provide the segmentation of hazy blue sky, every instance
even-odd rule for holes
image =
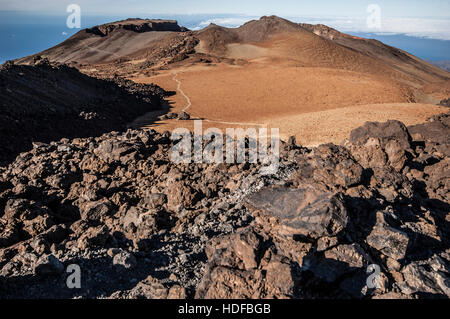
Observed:
[[[401,44],[400,38],[408,41],[400,47],[415,53],[425,59],[450,59],[449,52],[450,41],[441,41],[450,39],[450,0],[284,0],[120,0],[0,0],[0,62],[37,52],[59,43],[80,30],[67,28],[66,21],[68,15],[66,11],[68,4],[78,4],[81,8],[81,28],[91,27],[96,25],[131,17],[150,18],[166,18],[177,19],[180,24],[194,30],[201,29],[212,23],[230,27],[236,27],[250,20],[259,18],[264,15],[278,15],[293,21],[315,24],[321,23],[351,34],[370,33],[372,37],[383,37],[386,41],[393,40],[392,45]],[[380,27],[375,29],[368,27],[367,18],[371,15],[367,11],[369,4],[378,4],[381,10]],[[437,40],[413,40],[421,37],[429,38]]]
[[[79,4],[86,13],[96,14],[141,13],[145,14],[152,13],[180,14],[199,13],[235,13],[251,15],[264,15],[268,14],[308,16],[326,15],[353,16],[365,15],[367,6],[373,3],[380,5],[385,15],[391,17],[450,17],[450,1],[446,0],[348,0],[341,1],[335,0],[277,0],[224,0],[218,1],[208,0],[99,0],[5,0],[0,0],[0,10],[32,10],[46,12],[63,12],[69,3]]]

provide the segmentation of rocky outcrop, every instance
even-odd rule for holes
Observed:
[[[306,30],[315,34],[322,37],[332,40],[347,37],[345,38],[350,38],[352,37],[348,35],[340,32],[335,29],[332,28],[322,24],[319,24],[315,25],[303,23],[299,23],[300,26]]]
[[[254,222],[244,231],[222,237],[210,243],[207,250],[208,262],[205,275],[197,291],[197,298],[347,298],[416,298],[449,297],[449,282],[445,279],[449,274],[449,188],[437,175],[421,174],[426,187],[413,177],[419,175],[410,171],[418,168],[421,157],[428,155],[438,156],[439,152],[426,153],[423,148],[416,148],[405,126],[398,122],[369,123],[353,132],[345,148],[332,145],[323,145],[297,157],[298,168],[286,186],[266,188],[247,197],[245,204],[255,218]],[[408,154],[399,166],[389,155],[389,144],[401,145],[401,155]],[[380,161],[371,161],[370,153],[372,145],[367,145],[372,138],[377,140],[377,151],[384,153]],[[424,172],[436,165],[446,166],[447,158],[440,158],[439,163],[421,167]],[[445,195],[434,201],[438,188],[445,189]],[[271,278],[272,257],[277,276]],[[440,119],[447,119],[449,115],[441,115]],[[448,129],[439,134],[449,134]],[[433,123],[424,124],[424,129]],[[352,151],[359,160],[352,156]]]
[[[405,125],[398,121],[389,121],[383,124],[375,123],[368,123],[352,132],[349,141],[346,145],[356,160],[365,168],[372,168],[389,166],[398,171],[402,171],[407,159],[407,153],[410,149],[411,141],[412,141]]]
[[[178,25],[177,21],[173,20],[160,20],[134,19],[129,19],[112,23],[101,25],[86,29],[86,33],[90,33],[104,37],[115,31],[121,29],[135,32],[140,33],[154,31],[163,31],[180,32],[184,32],[188,31],[187,29]]]
[[[122,134],[115,132],[98,137],[65,139],[47,144],[36,144],[31,152],[23,153],[7,167],[0,168],[0,295],[4,298],[169,298],[432,298],[449,297],[450,236],[448,158],[438,146],[449,146],[438,142],[433,137],[435,121],[429,121],[419,128],[424,135],[415,134],[417,127],[406,128],[402,123],[392,121],[385,123],[369,123],[353,132],[345,145],[323,145],[309,150],[296,145],[295,138],[281,145],[280,171],[275,176],[260,176],[258,164],[202,164],[178,165],[168,158],[174,142],[167,133],[161,134],[151,130],[130,130]],[[81,289],[66,289],[68,265],[78,265],[82,272]],[[449,114],[437,117],[440,123],[446,123]],[[442,124],[443,134],[449,135],[448,127]]]
[[[165,92],[157,86],[139,84],[118,78],[111,80],[101,80],[89,77],[65,65],[50,65],[47,59],[38,58],[35,66],[13,65],[4,65],[0,70],[0,111],[2,115],[0,119],[0,165],[10,162],[21,152],[32,150],[32,143],[45,142],[66,138],[98,136],[106,132],[123,130],[125,125],[140,115],[160,108]]]
[[[439,105],[444,106],[450,107],[450,98],[446,98],[448,99],[441,100],[441,103],[440,101]]]
[[[447,156],[449,155],[448,150],[448,145],[450,142],[450,138],[447,133],[449,129],[450,125],[450,120],[448,116],[444,115],[438,115],[432,117],[427,120],[427,123],[415,125],[408,128],[412,136],[415,141],[426,141],[428,147],[437,147],[442,146],[444,151],[444,155]]]
[[[247,198],[246,202],[247,206],[258,212],[258,218],[265,219],[276,218],[279,225],[277,232],[287,236],[302,236],[315,239],[326,236],[335,236],[347,226],[348,218],[347,212],[343,202],[343,198],[341,194],[335,194],[328,192],[322,192],[318,191],[313,188],[300,189],[278,188],[265,189]]]

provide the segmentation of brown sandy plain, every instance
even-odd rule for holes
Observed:
[[[139,76],[132,79],[139,83],[155,83],[167,90],[177,92],[170,99],[171,111],[176,112],[186,111],[195,119],[203,119],[203,129],[215,127],[224,130],[229,127],[258,127],[279,128],[281,137],[284,141],[290,136],[295,136],[300,144],[310,146],[331,142],[339,143],[349,136],[351,131],[369,121],[383,121],[394,119],[402,121],[409,126],[424,122],[429,116],[446,112],[447,108],[430,104],[408,103],[408,96],[406,88],[396,82],[377,76],[351,71],[317,67],[308,67],[294,66],[290,63],[261,59],[239,66],[222,63],[217,65],[184,67],[177,69],[164,71],[155,76],[149,77]],[[193,121],[159,120],[146,127],[151,127],[159,131],[171,131],[176,128],[183,127],[193,130]],[[155,120],[151,113],[135,121],[136,126],[146,126],[145,123]]]

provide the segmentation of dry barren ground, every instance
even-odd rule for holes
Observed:
[[[134,81],[142,83],[155,83],[168,90],[177,92],[170,99],[171,110],[175,112],[186,111],[195,119],[203,119],[203,129],[215,127],[223,130],[228,127],[256,127],[279,128],[282,139],[294,135],[301,144],[309,146],[329,142],[338,143],[347,137],[351,130],[369,121],[385,121],[389,119],[398,119],[408,125],[420,123],[432,115],[445,112],[445,108],[429,104],[408,103],[408,93],[397,84],[378,77],[351,71],[322,68],[295,67],[288,64],[269,65],[263,62],[253,62],[243,66],[230,66],[225,64],[188,67],[165,71],[153,77],[135,77]],[[154,122],[149,126],[159,131],[172,130],[179,127],[193,128],[193,121],[164,120]],[[151,122],[152,118],[143,117],[136,122],[141,126]]]
[[[429,104],[409,103],[387,103],[383,104],[371,104],[367,105],[346,107],[325,111],[299,114],[295,116],[286,116],[273,119],[269,124],[273,127],[279,127],[283,138],[293,135],[297,137],[297,141],[303,145],[310,146],[315,146],[329,142],[338,144],[349,136],[351,131],[369,121],[382,122],[390,120],[398,120],[403,122],[406,126],[422,123],[430,116],[442,113],[447,112],[448,108]]]

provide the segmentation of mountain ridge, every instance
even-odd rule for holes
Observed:
[[[176,20],[145,19],[133,18],[109,23],[82,30],[62,43],[37,54],[16,60],[17,63],[31,64],[34,57],[39,56],[45,57],[54,62],[74,64],[115,64],[114,69],[131,68],[126,63],[132,61],[140,61],[139,67],[146,65],[160,66],[187,59],[195,52],[214,58],[230,58],[230,44],[245,44],[276,47],[277,43],[269,43],[277,37],[283,41],[284,37],[288,43],[281,43],[289,51],[281,55],[282,58],[295,60],[306,66],[315,66],[347,69],[351,71],[371,72],[383,74],[388,74],[392,78],[398,78],[406,82],[431,83],[450,79],[450,74],[402,50],[386,45],[379,41],[352,36],[321,24],[315,25],[294,22],[275,16],[264,16],[257,20],[251,20],[237,28],[228,28],[213,24],[197,31],[191,31],[178,25]],[[162,62],[158,61],[172,54],[172,58]],[[181,48],[187,43],[191,44],[189,48]],[[192,47],[193,42],[199,42],[197,47]]]

